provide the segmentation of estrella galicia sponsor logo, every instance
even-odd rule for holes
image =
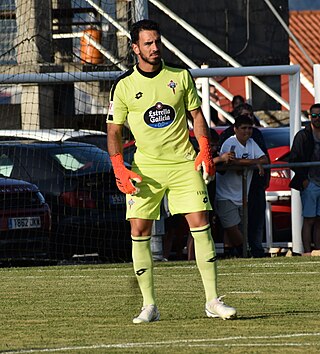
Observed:
[[[136,274],[138,276],[140,276],[146,272],[148,270],[146,268],[142,268],[138,270],[137,269]]]
[[[136,93],[135,97],[136,99],[140,99],[142,97],[143,93],[141,92],[137,92],[139,93]]]
[[[173,108],[171,106],[162,104],[161,102],[157,102],[155,106],[150,107],[145,113],[144,116],[144,120],[147,125],[153,128],[161,128],[165,127],[169,125],[174,121],[175,117],[175,112]]]

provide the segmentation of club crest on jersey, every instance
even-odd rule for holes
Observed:
[[[144,114],[144,120],[147,125],[153,128],[161,128],[165,127],[169,125],[174,121],[175,117],[175,112],[174,108],[168,105],[166,105],[160,102],[157,102],[154,106],[150,107]]]
[[[175,88],[177,87],[177,83],[176,83],[172,80],[170,80],[169,84],[167,86],[172,89],[172,90],[175,95]]]
[[[131,207],[135,204],[134,200],[130,199],[128,202],[129,207],[131,210]]]

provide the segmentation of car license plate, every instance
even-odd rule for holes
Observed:
[[[11,229],[23,229],[36,228],[40,228],[41,226],[41,222],[40,217],[22,217],[20,218],[9,218],[8,221],[8,228]]]
[[[126,204],[125,203],[125,195],[119,194],[112,194],[114,195],[110,195],[110,201],[112,205]]]

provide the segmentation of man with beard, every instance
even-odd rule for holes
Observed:
[[[214,177],[215,171],[210,145],[208,127],[201,109],[201,103],[191,76],[187,70],[167,66],[162,60],[161,34],[158,24],[150,20],[143,20],[133,24],[131,31],[132,49],[138,59],[138,63],[119,78],[115,83],[111,91],[108,119],[108,147],[118,187],[122,192],[126,193],[127,217],[131,224],[132,252],[134,270],[143,298],[143,306],[140,314],[133,319],[133,323],[153,322],[159,320],[160,316],[156,303],[153,278],[153,264],[150,243],[153,221],[160,218],[160,207],[162,199],[166,194],[171,215],[182,214],[186,217],[191,233],[194,238],[197,265],[201,275],[206,295],[205,313],[209,317],[232,318],[236,317],[236,310],[224,304],[217,295],[216,262],[217,258],[209,224],[208,212],[211,208],[206,185]],[[122,152],[122,127],[127,120],[135,139],[137,148],[131,171],[124,166]],[[197,156],[189,138],[187,115],[192,118],[195,134],[201,150]],[[132,181],[139,182],[139,188]]]
[[[290,187],[299,190],[301,195],[303,220],[302,233],[302,239],[304,250],[304,255],[320,255],[320,166],[293,167],[291,169],[296,173],[290,183]],[[310,115],[311,123],[297,133],[294,139],[290,154],[289,162],[311,162],[320,161],[320,103],[315,103],[310,108]],[[312,242],[314,245],[314,250],[312,250]]]

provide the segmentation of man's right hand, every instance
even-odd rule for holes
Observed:
[[[118,153],[110,157],[116,179],[116,184],[120,191],[126,194],[129,194],[134,195],[140,192],[139,188],[135,187],[132,181],[139,183],[142,181],[142,177],[136,173],[130,170],[125,167],[122,155]]]

